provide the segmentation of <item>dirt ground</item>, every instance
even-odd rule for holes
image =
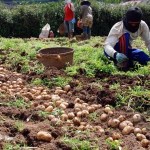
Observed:
[[[80,134],[75,131],[79,131],[79,125],[73,125],[72,121],[62,121],[61,124],[54,125],[47,117],[40,116],[38,113],[38,110],[36,106],[46,105],[51,102],[51,98],[46,100],[42,99],[34,99],[30,93],[30,91],[37,87],[29,85],[30,80],[37,77],[35,73],[24,75],[14,72],[12,72],[0,66],[0,71],[3,75],[0,76],[0,130],[0,149],[3,149],[5,144],[9,142],[15,145],[19,144],[21,146],[26,145],[27,149],[44,150],[70,150],[72,149],[70,145],[64,143],[61,139],[61,137],[68,136],[69,138],[76,137],[82,140],[89,140],[93,143],[97,143],[99,150],[106,150],[110,149],[105,141],[109,137],[115,132],[119,133],[121,136],[121,142],[120,146],[122,150],[150,150],[150,145],[145,148],[141,146],[141,142],[137,140],[135,134],[133,133],[126,135],[122,135],[121,130],[108,126],[108,120],[111,118],[117,118],[121,115],[125,116],[126,120],[132,121],[132,117],[135,113],[134,110],[127,105],[120,108],[112,109],[113,115],[112,113],[106,121],[100,121],[100,115],[104,113],[104,107],[107,105],[115,106],[117,101],[116,94],[119,90],[124,91],[130,86],[131,87],[138,85],[142,86],[146,90],[150,90],[150,85],[146,81],[150,81],[150,76],[138,76],[133,78],[119,75],[112,76],[112,75],[97,73],[96,78],[87,78],[82,74],[74,77],[70,84],[71,88],[67,92],[59,94],[60,98],[68,103],[67,108],[64,110],[66,114],[73,111],[76,116],[77,113],[75,109],[75,103],[76,98],[82,99],[86,106],[91,106],[97,103],[97,107],[94,111],[97,115],[92,118],[86,117],[82,117],[81,121],[86,123],[90,126],[86,133]],[[147,130],[145,134],[146,138],[150,141],[150,122],[147,121],[148,115],[141,113],[142,118],[140,122],[134,123],[134,127],[142,128],[146,128]],[[17,108],[13,106],[4,105],[9,102],[16,100],[17,97],[22,97],[22,96],[26,97],[26,103],[32,103],[32,106],[25,108]],[[37,133],[40,131],[45,131],[51,133],[53,139],[49,142],[37,139]],[[54,69],[46,71],[44,75],[41,76],[41,79],[45,77],[50,78],[57,75],[65,75],[65,73],[61,70]],[[14,90],[8,90],[12,87],[7,87],[9,82],[17,81],[22,80],[21,89],[14,88]],[[49,89],[43,86],[42,90],[47,92],[50,96],[56,93],[56,88]],[[16,121],[22,121],[24,125],[21,131],[16,127]],[[110,89],[110,85],[116,83],[120,84],[120,89]],[[100,126],[104,131],[100,132],[96,131],[96,126]],[[27,94],[22,94],[23,89]],[[147,106],[143,106],[147,110],[148,110]],[[99,87],[100,84],[102,88]],[[138,97],[136,98],[138,102]],[[105,80],[107,77],[107,81]]]

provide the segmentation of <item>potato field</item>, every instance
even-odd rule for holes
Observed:
[[[105,37],[92,37],[91,40],[82,41],[78,41],[74,38],[70,40],[64,37],[50,39],[52,38],[43,39],[31,38],[27,39],[15,38],[0,38],[0,149],[3,150],[87,150],[150,150],[150,64],[143,66],[136,64],[134,68],[128,71],[119,71],[114,64],[106,59],[103,53],[103,48]],[[61,69],[53,67],[44,67],[38,60],[36,56],[41,49],[50,47],[69,47],[74,49],[73,64]],[[149,53],[141,39],[134,41],[134,46],[142,49],[147,53]]]

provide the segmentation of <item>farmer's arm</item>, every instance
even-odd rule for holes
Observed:
[[[72,10],[73,14],[73,18],[75,18],[75,8],[73,3],[70,3],[70,9]]]
[[[110,31],[108,36],[105,42],[104,48],[106,53],[111,57],[114,58],[114,55],[116,51],[115,49],[114,51],[114,47],[118,41],[120,35],[122,30],[120,28],[120,22],[118,23],[116,23],[112,28]]]
[[[71,8],[70,9],[74,12],[75,12],[75,8],[73,3],[71,3]]]
[[[143,21],[141,23],[142,32],[141,36],[145,43],[145,44],[147,47],[150,53],[150,33],[148,25]]]

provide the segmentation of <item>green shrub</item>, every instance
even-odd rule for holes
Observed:
[[[30,4],[18,5],[12,8],[7,8],[0,4],[0,35],[6,37],[38,37],[42,28],[46,23],[50,24],[52,30],[54,31],[55,35],[58,35],[57,30],[59,26],[63,21],[64,14],[63,9],[64,5],[64,1],[60,1],[58,2],[53,2],[41,4]],[[97,36],[97,35],[104,36],[108,35],[109,32],[111,28],[114,24],[122,19],[124,13],[127,9],[129,6],[123,6],[116,4],[102,3],[95,1],[97,0],[93,0],[91,1],[92,5],[91,6],[93,10],[94,22],[93,21],[92,35]],[[150,28],[150,8],[148,4],[142,4],[138,6],[142,9],[144,15],[143,19],[149,26]],[[76,10],[75,15],[76,13],[76,20],[79,16],[79,12],[80,4],[74,1]],[[79,29],[77,28],[75,23],[75,32],[79,34]]]
[[[12,31],[13,23],[12,22],[12,18],[11,11],[10,13],[8,9],[0,9],[0,35],[6,37],[10,36],[12,34],[10,34]]]
[[[38,35],[40,32],[40,27],[41,23],[40,21],[42,17],[42,15],[38,8],[39,7],[33,7],[25,6],[27,7],[20,6],[22,7],[17,8],[14,10],[13,11],[12,19],[13,23],[13,27],[12,34],[13,37],[29,37],[34,36],[34,37],[38,36]]]

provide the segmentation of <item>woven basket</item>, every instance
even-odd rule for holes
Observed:
[[[41,49],[37,55],[37,59],[46,67],[55,67],[59,69],[63,68],[69,65],[72,65],[73,61],[73,56],[74,50],[72,48],[62,47],[53,47],[55,48],[51,48]]]

